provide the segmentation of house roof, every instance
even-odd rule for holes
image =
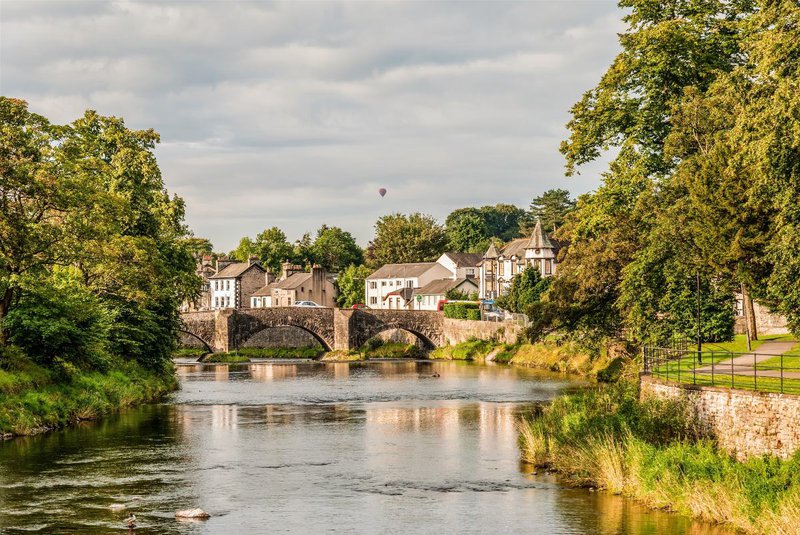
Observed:
[[[529,238],[518,238],[511,241],[507,244],[501,249],[501,253],[504,257],[508,258],[515,256],[518,258],[523,258],[525,254],[525,250],[530,240]]]
[[[276,289],[281,289],[288,290],[295,289],[308,282],[312,278],[312,274],[307,272],[303,272],[301,273],[296,273],[290,276],[285,279],[274,284]]]
[[[455,263],[457,268],[468,267],[475,267],[480,263],[483,257],[480,253],[468,253],[448,252],[443,254],[451,259]]]
[[[415,289],[414,288],[413,295],[445,295],[450,290],[458,287],[465,283],[469,283],[477,290],[478,286],[473,279],[467,278],[461,278],[457,279],[441,279],[432,281],[423,287]]]
[[[227,265],[209,278],[215,279],[226,278],[238,278],[251,268],[255,267],[264,273],[266,271],[258,262],[251,263],[237,262]]]
[[[423,262],[421,263],[387,264],[377,270],[368,276],[366,280],[375,279],[384,279],[399,278],[418,277],[439,264],[435,262]]]
[[[252,294],[252,297],[269,296],[271,295],[273,289],[277,286],[277,282],[273,282],[263,287]]]
[[[554,247],[544,230],[540,218],[537,217],[537,221],[526,248],[531,249],[553,249]]]
[[[414,290],[411,288],[401,288],[403,289],[393,291],[386,294],[383,299],[385,301],[387,297],[394,296],[400,296],[406,301],[410,300],[413,294]]]

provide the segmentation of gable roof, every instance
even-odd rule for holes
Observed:
[[[366,278],[367,280],[374,279],[384,279],[399,278],[418,277],[436,266],[445,267],[435,262],[424,262],[420,263],[387,264],[375,271]]]
[[[413,289],[408,287],[390,292],[385,296],[384,295],[383,302],[389,297],[394,296],[399,296],[406,301],[410,300],[413,294]]]
[[[277,285],[276,281],[263,287],[255,292],[251,295],[252,297],[267,296],[271,296],[272,291]]]
[[[489,249],[487,251],[484,255],[483,258],[492,259],[496,259],[499,255],[493,239],[490,243]]]
[[[474,267],[478,265],[483,258],[480,253],[469,253],[447,252],[443,254],[451,259],[455,263],[457,268],[468,267]]]
[[[308,282],[312,278],[312,274],[307,272],[303,272],[299,273],[295,273],[283,280],[275,283],[275,289],[281,289],[288,290],[295,289]]]
[[[209,278],[213,279],[228,278],[237,278],[243,275],[247,271],[252,268],[255,267],[262,272],[267,272],[258,262],[249,263],[241,262],[238,262],[227,265]]]
[[[478,290],[478,286],[472,278],[460,278],[458,279],[441,279],[432,281],[423,287],[421,288],[414,289],[413,295],[443,295],[450,290],[456,288],[465,283],[471,284],[475,290]]]

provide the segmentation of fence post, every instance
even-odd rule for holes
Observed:
[[[733,364],[734,359],[732,355],[730,360],[731,364],[731,387],[732,389],[735,388],[734,383],[734,362]]]
[[[682,356],[680,352],[678,355],[677,364],[677,382],[680,383],[680,379],[681,365]]]
[[[780,392],[783,393],[784,372],[783,353],[780,356]]]
[[[715,386],[714,363],[715,364],[714,352],[712,350],[711,359],[711,374],[712,382],[711,386]]]
[[[692,362],[693,366],[693,384],[696,385],[696,370],[697,360],[696,362],[694,358]]]
[[[753,363],[754,383],[754,390],[758,391],[757,390],[757,360],[756,353],[753,353]]]

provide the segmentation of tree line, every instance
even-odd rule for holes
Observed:
[[[91,110],[68,125],[51,124],[45,117],[29,112],[26,101],[0,96],[0,368],[9,353],[5,350],[11,343],[40,364],[65,371],[77,368],[105,370],[117,359],[132,361],[152,370],[167,369],[179,326],[178,305],[199,291],[193,258],[184,241],[189,232],[184,224],[184,201],[166,192],[153,150],[160,137],[152,130],[129,130],[120,118],[102,116]]]
[[[596,192],[582,196],[555,235],[566,244],[558,273],[546,295],[530,309],[537,337],[559,328],[595,339],[625,330],[631,339],[662,341],[676,333],[694,333],[699,287],[703,339],[714,340],[732,336],[734,291],[743,292],[751,334],[755,335],[751,304],[754,298],[787,317],[792,331],[800,331],[800,5],[790,1],[754,1],[622,0],[627,28],[620,36],[621,51],[598,83],[572,107],[568,138],[561,145],[568,175],[613,148],[615,153]]]

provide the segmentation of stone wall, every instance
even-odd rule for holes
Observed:
[[[452,345],[464,342],[472,339],[493,340],[499,342],[512,344],[516,343],[523,329],[521,325],[511,322],[498,322],[452,319],[453,318],[444,318],[444,337],[448,344]]]
[[[757,302],[753,302],[754,314],[756,322],[756,329],[758,334],[786,334],[789,332],[786,318],[780,315],[771,313],[769,309]],[[744,315],[737,315],[735,319],[734,330],[735,334],[745,334],[747,329]]]
[[[319,344],[315,337],[305,330],[295,327],[287,326],[264,329],[248,339],[240,347],[267,348],[276,348],[289,347],[293,348],[300,347],[318,346]]]
[[[642,376],[640,382],[642,399],[651,396],[663,399],[688,399],[699,421],[710,430],[721,448],[735,455],[737,459],[743,460],[749,457],[770,454],[785,458],[800,448],[800,396],[785,394],[767,393],[712,387],[701,387],[664,382],[651,376]]]

